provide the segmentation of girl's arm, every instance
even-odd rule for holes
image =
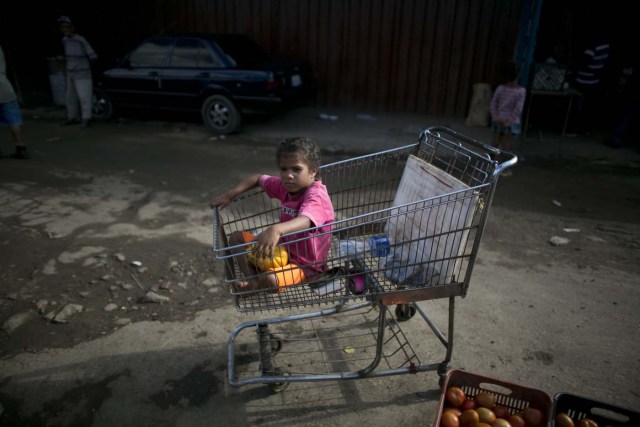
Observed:
[[[237,184],[233,187],[225,192],[219,195],[213,197],[210,202],[210,208],[223,208],[227,206],[237,197],[241,194],[257,186],[259,182],[259,178],[263,175],[261,174],[254,174],[244,179]]]
[[[303,230],[309,228],[311,225],[311,221],[307,216],[302,215],[288,221],[275,224],[268,228],[257,236],[255,245],[253,249],[257,256],[261,257],[270,258],[273,256],[273,251],[279,240],[282,235],[288,233]]]
[[[492,121],[497,122],[498,120],[498,99],[500,95],[500,86],[498,86],[495,90],[491,98],[490,103],[490,113]]]
[[[513,112],[511,119],[511,123],[520,123],[520,121],[526,97],[526,91],[523,90],[521,93]]]

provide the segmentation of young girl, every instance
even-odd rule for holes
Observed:
[[[493,124],[494,135],[492,145],[506,151],[511,151],[511,144],[514,136],[521,133],[520,119],[525,101],[526,93],[526,89],[518,84],[518,72],[515,63],[508,63],[506,83],[499,84],[492,97],[490,104],[490,111]]]
[[[315,142],[307,138],[286,138],[279,144],[276,156],[280,172],[279,177],[260,174],[251,175],[224,193],[213,198],[210,203],[210,207],[225,208],[239,195],[259,185],[269,197],[278,199],[281,203],[280,222],[269,227],[256,236],[244,231],[233,232],[229,237],[229,244],[233,246],[254,241],[251,253],[255,258],[273,258],[276,245],[299,239],[303,240],[285,245],[290,263],[282,267],[266,268],[267,273],[237,284],[236,289],[240,291],[249,291],[261,289],[268,289],[276,292],[284,287],[300,283],[308,277],[326,270],[326,260],[330,246],[331,234],[331,224],[334,220],[334,210],[325,185],[319,180],[320,160],[320,151]],[[236,257],[240,268],[245,277],[255,276],[259,269],[246,255]],[[282,234],[305,230],[312,227],[321,227],[315,230],[294,234],[281,239]],[[246,247],[242,247],[234,253],[244,252]]]

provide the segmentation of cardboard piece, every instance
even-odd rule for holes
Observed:
[[[468,191],[461,194],[450,194],[460,190],[469,190],[468,186],[440,169],[415,156],[411,155],[408,159],[394,201],[394,206],[398,206],[387,223],[386,230],[393,249],[386,258],[384,266],[386,275],[398,284],[421,285],[427,283],[432,285],[450,283],[454,274],[458,275],[460,260],[446,258],[453,258],[462,254],[467,243],[468,231],[464,229],[470,226],[478,200],[478,196]],[[463,280],[457,276],[455,280]]]

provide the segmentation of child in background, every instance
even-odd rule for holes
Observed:
[[[526,96],[526,89],[518,84],[518,71],[515,63],[509,63],[507,68],[506,77],[506,83],[499,84],[492,97],[490,105],[490,111],[494,133],[492,144],[493,146],[506,151],[511,151],[512,142],[515,135],[519,135],[521,132],[520,120]]]
[[[242,292],[266,289],[276,292],[287,286],[300,283],[309,277],[326,270],[326,263],[331,241],[331,224],[334,220],[334,209],[326,188],[319,178],[320,164],[320,151],[315,142],[307,138],[287,138],[282,141],[277,149],[276,158],[280,173],[278,177],[261,174],[251,175],[226,192],[213,198],[210,203],[211,208],[225,208],[239,195],[259,185],[270,198],[277,198],[281,203],[280,222],[269,227],[256,236],[245,231],[235,231],[229,237],[229,245],[234,246],[254,241],[251,251],[254,259],[273,259],[276,245],[303,238],[299,242],[287,244],[289,264],[282,266],[269,266],[265,269],[269,274],[261,274],[253,278],[260,270],[258,263],[244,255],[236,257],[240,270],[250,280],[237,283],[236,289]],[[313,227],[321,228],[280,238],[284,234],[306,230]],[[240,247],[235,253],[245,252],[245,247]]]

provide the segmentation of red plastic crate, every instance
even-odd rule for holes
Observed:
[[[565,413],[570,416],[577,426],[579,421],[585,418],[589,418],[596,422],[600,427],[635,427],[640,426],[640,413],[614,405],[577,395],[564,392],[560,392],[554,396],[552,417],[551,422],[552,427],[556,426],[555,417],[561,413]]]
[[[448,387],[453,386],[458,386],[463,390],[468,398],[473,398],[481,391],[485,391],[493,394],[496,398],[496,404],[508,408],[511,414],[519,413],[528,407],[539,409],[544,413],[547,426],[552,410],[553,403],[550,395],[544,391],[481,375],[456,369],[452,369],[447,372],[442,388],[442,391],[436,416],[433,426],[438,427],[440,423],[442,412],[446,405],[445,400],[445,393]]]

